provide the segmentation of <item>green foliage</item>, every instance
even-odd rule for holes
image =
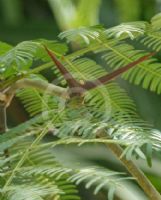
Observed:
[[[117,83],[113,81],[109,84],[101,86],[90,91],[86,91],[84,97],[80,98],[72,98],[67,101],[61,99],[55,96],[51,96],[31,88],[23,89],[17,91],[17,96],[21,101],[31,117],[28,121],[10,129],[4,134],[0,136],[0,175],[1,199],[15,200],[48,200],[46,199],[63,200],[68,199],[73,200],[80,199],[78,191],[77,185],[83,182],[86,189],[92,188],[95,195],[101,191],[108,191],[108,199],[112,200],[116,190],[121,186],[126,179],[131,179],[128,177],[124,177],[122,173],[90,165],[86,167],[81,166],[77,167],[76,163],[72,163],[72,167],[66,166],[66,162],[60,164],[55,157],[55,146],[62,144],[70,145],[74,143],[80,145],[87,143],[104,143],[102,144],[115,143],[120,144],[124,149],[122,156],[129,160],[135,156],[146,160],[150,166],[152,153],[161,150],[161,133],[140,117],[134,102],[123,88]],[[49,58],[43,47],[45,45],[55,53],[76,79],[82,82],[95,79],[106,74],[109,69],[106,66],[116,69],[138,59],[147,54],[147,47],[153,49],[153,51],[159,51],[161,42],[160,36],[161,32],[159,25],[160,15],[153,17],[151,23],[145,22],[139,22],[125,23],[107,30],[99,26],[81,28],[64,32],[58,36],[62,39],[66,39],[67,43],[71,43],[74,48],[75,42],[79,49],[67,54],[68,46],[60,42],[43,40],[27,41],[21,43],[14,47],[2,42],[0,48],[1,91],[4,91],[18,80],[26,77],[31,79],[48,80],[40,73],[45,69],[57,77],[56,84],[65,87],[67,87],[56,67]],[[160,94],[161,92],[161,64],[155,57],[150,59],[138,65],[134,68],[125,73],[122,77],[132,83]],[[130,40],[140,43],[141,48],[136,48]],[[8,148],[10,157],[6,157],[2,152]],[[94,59],[97,55],[102,60],[99,62]],[[53,139],[48,142],[48,135]]]

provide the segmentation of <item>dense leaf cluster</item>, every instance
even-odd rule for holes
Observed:
[[[65,162],[61,165],[55,158],[54,146],[61,144],[106,143],[113,141],[115,143],[121,144],[124,149],[123,155],[129,160],[134,156],[146,159],[150,166],[152,151],[161,151],[161,133],[139,117],[134,101],[130,98],[125,90],[119,86],[117,82],[114,81],[109,84],[100,87],[86,92],[82,100],[72,99],[65,101],[55,96],[51,96],[33,89],[22,89],[17,91],[17,97],[21,100],[31,117],[28,121],[10,129],[4,134],[0,136],[0,185],[1,199],[32,200],[63,200],[68,199],[73,200],[80,199],[77,185],[85,181],[85,187],[94,189],[94,194],[99,193],[101,189],[108,190],[108,199],[112,199],[115,192],[126,178],[124,174],[94,166],[82,167],[75,169],[73,162],[73,167],[67,167]],[[100,26],[89,27],[85,27],[78,29],[64,32],[59,35],[59,39],[65,39],[66,43],[55,41],[40,40],[20,42],[15,48],[8,44],[0,42],[0,86],[2,91],[9,87],[18,80],[25,78],[44,80],[48,81],[42,74],[43,70],[47,69],[57,78],[53,81],[58,85],[67,87],[65,82],[62,76],[50,59],[44,49],[44,45],[54,52],[75,78],[81,82],[98,78],[108,72],[109,68],[117,69],[147,54],[147,50],[159,52],[161,48],[161,19],[160,14],[152,18],[151,23],[145,22],[139,22],[125,23],[107,30]],[[122,77],[132,83],[159,94],[161,93],[161,63],[155,58],[151,58],[125,73]],[[48,142],[45,138],[45,136],[52,133],[53,137],[52,141]],[[5,157],[3,153],[4,149],[9,149],[9,157]],[[140,44],[141,48],[136,48],[132,42],[134,40]],[[98,63],[94,58],[99,57],[101,61]],[[73,52],[69,51],[69,46],[72,46]]]

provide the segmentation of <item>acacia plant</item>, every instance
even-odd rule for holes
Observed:
[[[121,198],[119,191],[120,186],[124,187],[124,182],[134,180],[151,200],[161,200],[161,196],[139,167],[133,161],[133,157],[143,158],[149,167],[152,165],[152,153],[161,151],[161,133],[139,116],[134,102],[115,79],[119,74],[124,79],[158,94],[161,94],[161,64],[157,58],[157,53],[161,48],[161,15],[159,14],[152,18],[151,22],[137,22],[125,23],[109,29],[105,29],[101,26],[84,27],[60,33],[59,38],[66,39],[64,43],[60,41],[50,41],[43,39],[22,42],[13,47],[3,42],[0,43],[0,150],[0,193],[1,199],[15,200],[72,200],[81,199],[77,185],[83,182],[87,189],[92,188],[95,194],[107,191],[107,198],[111,200],[115,198]],[[103,145],[112,152],[128,171],[130,175],[102,167],[88,165],[84,167],[78,166],[73,162],[70,168],[65,162],[61,163],[55,157],[55,147],[59,145],[65,145],[78,144],[77,148],[86,143]],[[7,121],[6,110],[10,105],[14,97],[19,98],[30,115],[29,120],[15,127],[7,127]],[[54,75],[52,84],[43,74],[44,69]],[[109,67],[113,68],[113,72],[108,74]],[[49,134],[51,139],[46,139]],[[140,44],[135,47],[136,42]]]

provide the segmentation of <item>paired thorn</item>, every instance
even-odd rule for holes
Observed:
[[[77,95],[82,95],[82,93],[86,90],[90,90],[99,86],[105,84],[109,82],[113,79],[117,77],[123,73],[127,71],[138,64],[139,64],[156,54],[155,52],[150,53],[124,66],[123,67],[116,70],[109,74],[103,76],[95,80],[91,81],[87,81],[83,84],[79,83],[65,67],[57,58],[53,52],[49,50],[45,45],[44,47],[48,54],[51,58],[63,76],[67,83],[70,89],[75,88],[80,91],[75,92],[75,95],[73,93],[73,96]]]

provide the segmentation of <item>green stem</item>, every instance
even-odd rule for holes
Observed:
[[[3,188],[4,192],[8,186],[9,186],[13,179],[15,175],[15,174],[21,166],[22,166],[26,159],[30,151],[34,146],[40,142],[43,137],[44,137],[48,130],[48,124],[43,130],[41,133],[34,141],[27,150],[26,150],[21,158],[14,169],[13,170],[10,176],[6,182]]]
[[[137,167],[133,161],[129,160],[128,160],[124,157],[122,157],[123,151],[123,150],[118,144],[114,144],[110,143],[106,145],[115,155],[122,163],[129,172],[136,180],[137,182],[141,187],[147,195],[148,196],[150,200],[161,200],[161,196],[160,194],[148,179],[141,170]]]
[[[19,161],[14,169],[13,169],[11,174],[5,184],[2,190],[3,191],[7,190],[6,189],[11,183],[16,173],[23,164],[31,151],[43,138],[48,132],[49,128],[49,127],[54,126],[54,124],[53,126],[55,120],[57,119],[58,115],[56,115],[44,128],[41,132],[39,136],[33,141],[29,147],[29,149],[28,147]],[[61,109],[59,117],[60,115],[61,117],[61,113],[63,114],[62,110]]]

